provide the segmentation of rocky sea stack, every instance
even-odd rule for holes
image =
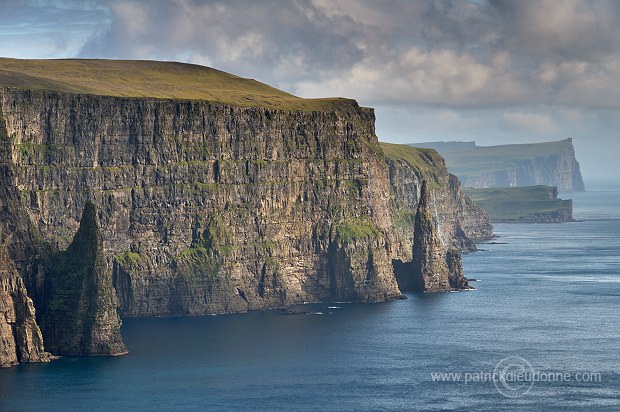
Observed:
[[[96,207],[92,202],[86,201],[79,228],[67,250],[59,253],[52,259],[49,273],[45,280],[44,301],[41,322],[46,339],[46,347],[53,353],[64,355],[118,355],[128,353],[120,337],[120,319],[117,313],[118,302],[113,285],[110,271],[106,270],[101,237],[96,215]]]
[[[448,173],[442,158],[434,151],[379,144],[375,135],[373,110],[346,99],[301,99],[258,82],[203,67],[176,63],[91,60],[33,61],[0,59],[0,161],[4,176],[0,181],[0,201],[4,204],[2,245],[7,249],[5,261],[13,265],[36,309],[36,320],[41,327],[44,348],[54,354],[113,355],[126,352],[120,336],[120,316],[162,316],[241,312],[317,301],[381,301],[401,296],[394,270],[416,259],[415,245],[420,238],[426,254],[438,256],[430,265],[443,261],[441,278],[425,290],[449,290],[466,287],[461,275],[451,282],[449,266],[460,274],[460,259],[447,250],[475,249],[474,242],[493,235],[488,217],[461,192],[458,179]],[[13,277],[7,293],[15,295],[19,280]],[[1,342],[16,340],[16,334],[9,336],[5,325]],[[0,272],[6,285],[11,273]],[[432,188],[432,200],[422,181]]]
[[[467,280],[463,275],[461,253],[458,249],[446,248],[439,236],[438,226],[431,208],[430,191],[426,180],[423,179],[420,194],[420,198],[415,216],[413,248],[413,260],[407,264],[400,265],[396,275],[402,290],[408,290],[434,292],[452,290],[470,289]]]

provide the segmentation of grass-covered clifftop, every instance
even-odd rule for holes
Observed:
[[[572,200],[557,199],[557,188],[543,185],[538,186],[520,187],[488,188],[482,189],[464,188],[465,193],[483,208],[489,215],[494,222],[529,222],[554,223],[572,221]]]
[[[245,107],[264,107],[286,110],[317,111],[331,110],[357,104],[353,100],[341,98],[307,99],[300,98],[255,80],[244,78],[211,68],[197,65],[173,62],[127,60],[79,59],[44,60],[28,60],[5,58],[0,58],[0,86],[24,90],[41,90],[68,93],[121,97],[188,100],[200,100]]]
[[[421,173],[424,178],[429,180],[430,187],[437,187],[437,176],[445,167],[444,159],[440,156],[436,150],[428,148],[420,148],[399,144],[380,142],[381,148],[388,159],[399,160],[404,162]]]

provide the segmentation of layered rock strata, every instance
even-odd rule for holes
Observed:
[[[445,247],[473,249],[473,241],[489,234],[485,219],[460,191],[458,180],[449,176],[442,162],[430,155],[424,167],[390,161],[376,141],[373,109],[361,108],[355,102],[343,100],[324,110],[307,111],[233,106],[207,102],[115,97],[3,88],[0,95],[3,165],[6,176],[1,185],[16,235],[7,240],[8,253],[35,304],[47,347],[55,354],[106,355],[123,353],[118,313],[123,316],[158,316],[237,312],[321,301],[380,301],[400,296],[392,262],[410,264],[415,236],[423,238],[428,221],[417,230],[412,217],[419,203],[422,177],[431,176],[434,195],[427,194],[424,211],[436,216],[431,240]],[[462,287],[462,275],[453,282],[443,280],[426,290],[445,290]],[[448,261],[458,266],[458,257]]]
[[[535,143],[491,146],[477,146],[472,142],[433,142],[412,144],[418,147],[434,148],[444,157],[451,171],[457,175],[465,187],[482,188],[531,186],[540,185],[557,186],[560,192],[584,192],[585,188],[571,137],[560,141]]]
[[[123,316],[186,315],[245,311],[319,300],[383,300],[400,294],[392,272],[391,216],[388,211],[389,185],[374,132],[374,112],[346,102],[338,110],[323,112],[289,112],[264,108],[222,106],[205,102],[185,102],[75,95],[47,92],[3,90],[2,105],[14,152],[12,161],[22,202],[44,238],[58,251],[66,248],[77,228],[85,201],[91,198],[99,210],[105,271],[111,272]]]

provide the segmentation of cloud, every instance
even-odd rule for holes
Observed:
[[[45,0],[1,0],[0,5],[0,56],[32,58],[70,57],[78,54],[86,38],[93,34],[95,30],[109,25],[109,16],[107,8],[95,1]]]
[[[558,127],[549,115],[537,113],[517,112],[506,112],[502,116],[507,125],[527,132],[531,132],[539,134],[545,134],[557,131]]]
[[[85,43],[79,54],[84,57],[147,58],[174,60],[191,60],[198,56],[211,62],[219,68],[249,77],[257,77],[272,84],[285,83],[295,78],[301,80],[314,77],[319,73],[334,72],[343,67],[349,67],[362,58],[360,39],[365,43],[365,38],[351,19],[343,17],[328,18],[307,1],[292,2],[271,0],[258,2],[222,1],[159,0],[144,2],[128,0],[122,1],[109,1],[109,7],[113,17],[110,27],[105,32],[95,35]],[[287,67],[290,63],[304,62],[304,67],[296,67],[295,72]],[[280,77],[274,78],[274,68],[278,68]],[[282,78],[283,73],[291,77]]]
[[[614,0],[583,1],[579,0],[521,0],[517,1],[505,0],[493,0],[489,3],[497,13],[501,24],[500,33],[501,42],[504,46],[536,58],[546,58],[550,56],[557,61],[570,60],[582,61],[601,58],[611,53],[618,53],[620,46],[618,42],[620,31],[616,21],[620,13],[620,3]]]
[[[583,2],[570,0],[541,0],[473,2],[431,1],[426,2],[351,0],[335,2],[323,0],[269,0],[260,2],[179,0],[142,2],[133,0],[109,0],[106,4],[112,17],[108,29],[94,33],[78,54],[85,57],[146,58],[207,62],[218,68],[263,81],[304,96],[338,95],[356,98],[365,104],[421,105],[473,108],[528,104],[572,105],[586,107],[620,108],[620,96],[613,80],[620,77],[620,30],[615,23],[620,16],[620,7],[616,1]]]

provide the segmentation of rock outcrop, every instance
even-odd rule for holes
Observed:
[[[43,338],[35,316],[35,308],[22,279],[17,273],[18,265],[24,273],[32,274],[36,280],[38,271],[38,262],[43,251],[39,241],[40,237],[30,221],[21,204],[19,194],[15,186],[15,175],[11,167],[12,149],[1,111],[0,112],[0,367],[10,366],[22,362],[47,362],[53,357],[44,350]]]
[[[390,206],[391,212],[394,217],[394,228],[398,249],[397,258],[403,261],[408,261],[412,259],[414,219],[421,195],[422,180],[426,180],[431,189],[430,202],[439,230],[439,236],[446,247],[469,251],[475,250],[475,243],[493,237],[493,227],[487,214],[462,191],[457,177],[449,173],[443,158],[433,149],[419,149],[404,145],[381,143],[388,168],[391,189]]]
[[[45,334],[47,349],[56,354],[65,355],[119,355],[127,353],[120,334],[120,319],[116,311],[118,304],[110,271],[106,270],[101,237],[97,221],[95,204],[87,200],[80,222],[80,226],[67,250],[60,253],[52,259],[50,272],[46,279],[41,318],[41,324]]]
[[[5,249],[0,249],[0,367],[11,366],[21,362],[46,362],[53,358],[50,354],[45,351],[42,334],[35,317],[35,309],[32,301],[28,296],[27,292],[22,280],[13,266],[11,261],[8,257]]]
[[[439,230],[431,209],[430,191],[426,180],[422,181],[421,192],[414,222],[413,258],[410,264],[405,264],[397,274],[401,289],[407,289],[432,292],[463,289],[468,289],[469,285],[463,274],[460,251],[451,248],[447,251],[439,236]]]

